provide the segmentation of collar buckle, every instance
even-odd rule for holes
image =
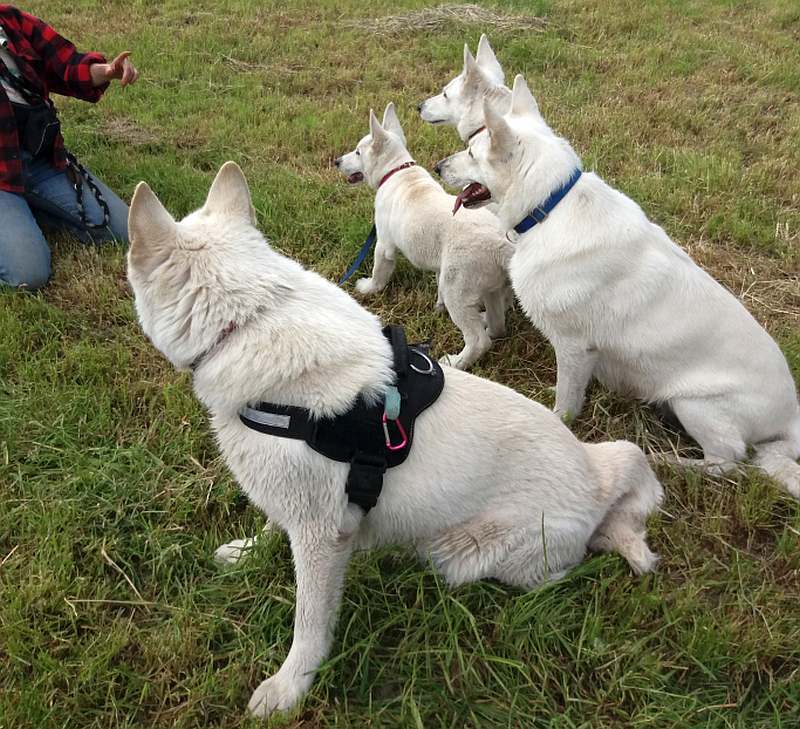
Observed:
[[[537,220],[538,223],[542,223],[550,214],[545,210],[539,206],[530,211],[529,215]]]

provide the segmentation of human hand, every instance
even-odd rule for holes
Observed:
[[[121,86],[125,87],[130,84],[135,83],[138,78],[139,74],[137,70],[129,58],[131,52],[127,51],[120,54],[109,63],[99,64],[93,64],[90,69],[92,80],[94,86],[99,86],[112,80],[119,79]]]

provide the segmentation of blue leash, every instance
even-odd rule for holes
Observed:
[[[529,230],[537,224],[542,222],[547,218],[549,214],[568,193],[580,178],[582,173],[581,169],[576,169],[571,176],[561,187],[556,190],[540,205],[536,207],[513,228],[520,235]]]
[[[363,263],[369,252],[375,243],[377,235],[376,226],[373,225],[364,244],[362,246],[356,258],[339,282],[340,286],[348,281]],[[398,420],[401,408],[401,399],[400,394],[396,386],[387,386],[384,398],[384,415],[386,419],[393,420]],[[384,429],[386,432],[386,426],[384,423]]]
[[[364,261],[376,241],[377,234],[375,225],[373,225],[367,238],[356,258],[342,278],[338,282],[340,286],[347,282],[358,269]]]

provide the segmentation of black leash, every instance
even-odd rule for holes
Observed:
[[[67,166],[67,172],[76,195],[76,201],[82,226],[89,231],[107,230],[110,222],[110,209],[102,193],[91,175],[72,153],[64,149]],[[56,120],[57,114],[54,103],[34,89],[30,88],[23,79],[18,77],[0,59],[0,76],[33,106],[45,105]],[[97,225],[88,221],[85,209],[83,185],[84,180],[95,198],[103,214],[103,221]],[[41,151],[40,147],[37,152]]]
[[[110,209],[98,186],[86,169],[73,154],[65,149],[65,154],[69,172],[76,198],[81,224],[88,230],[94,230],[107,229],[110,222]],[[83,180],[85,180],[89,189],[94,196],[103,214],[103,221],[99,224],[90,223],[87,218],[83,200]]]

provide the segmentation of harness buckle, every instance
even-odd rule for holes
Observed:
[[[392,444],[388,426],[388,419],[385,411],[382,417],[382,424],[385,440],[385,444],[388,450],[393,451],[401,450],[406,447],[408,440],[407,435],[399,418],[392,421],[399,431],[402,441],[398,444]]]
[[[352,460],[345,488],[349,501],[361,507],[366,513],[376,505],[382,489],[383,477],[387,467],[386,458],[359,451],[357,451]]]

